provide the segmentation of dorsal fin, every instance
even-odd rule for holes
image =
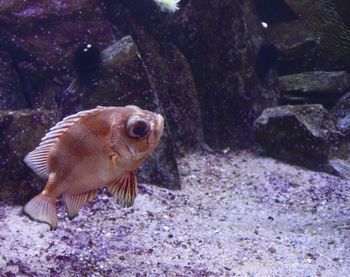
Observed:
[[[89,110],[81,111],[75,114],[66,117],[61,121],[51,128],[47,134],[41,139],[39,146],[25,156],[24,161],[36,174],[44,178],[47,178],[49,174],[48,170],[48,166],[47,159],[49,153],[52,148],[57,142],[62,134],[69,128],[85,116],[101,110],[106,107],[99,106]]]

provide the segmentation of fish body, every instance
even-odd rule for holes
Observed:
[[[56,199],[61,196],[66,204],[70,218],[75,217],[84,203],[94,198],[98,189],[106,186],[120,204],[124,206],[132,206],[136,193],[136,178],[133,172],[152,152],[158,143],[163,131],[164,121],[161,115],[146,111],[134,106],[125,107],[98,107],[94,109],[81,112],[66,118],[51,128],[49,133],[45,135],[38,147],[27,155],[24,160],[37,174],[48,178],[47,184],[42,192],[31,200],[25,205],[24,210],[31,218],[50,224],[53,228],[57,228]]]

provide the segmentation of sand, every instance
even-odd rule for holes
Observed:
[[[324,173],[315,172],[283,163],[267,157],[262,157],[251,151],[225,153],[205,152],[190,154],[179,160],[183,187],[182,191],[170,191],[146,184],[140,184],[138,196],[132,208],[119,208],[105,191],[96,200],[85,205],[78,217],[70,221],[62,204],[58,207],[59,226],[57,230],[51,232],[48,225],[35,222],[22,214],[20,206],[0,205],[0,276],[197,276],[345,276],[350,276],[350,182]]]

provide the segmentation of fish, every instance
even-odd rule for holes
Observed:
[[[78,112],[65,118],[50,129],[48,133],[42,138],[39,146],[25,156],[24,162],[38,175],[48,180],[42,192],[31,199],[23,208],[24,213],[34,220],[49,224],[53,230],[58,226],[56,203],[61,196],[67,208],[69,220],[78,215],[80,209],[86,202],[94,199],[97,195],[97,191],[105,186],[121,206],[126,207],[132,206],[137,193],[137,180],[134,172],[147,158],[154,150],[158,144],[162,135],[164,127],[164,119],[162,115],[145,110],[133,105],[122,107],[106,107],[98,106],[93,109]]]

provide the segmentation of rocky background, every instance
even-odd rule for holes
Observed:
[[[286,276],[349,276],[350,184],[350,5],[348,0],[181,0],[175,13],[162,12],[153,0],[38,0],[34,1],[2,0],[0,7],[0,276]],[[139,194],[132,208],[120,208],[103,189],[94,201],[88,202],[74,220],[67,219],[64,204],[58,201],[59,229],[50,232],[48,225],[30,220],[22,211],[22,205],[43,188],[44,184],[22,161],[23,157],[35,147],[48,129],[68,114],[100,105],[124,105],[131,104],[162,113],[166,119],[165,133],[157,150],[137,173],[139,181]]]
[[[266,33],[268,40],[278,47],[280,56],[275,67],[278,74],[280,94],[279,107],[266,109],[255,123],[255,137],[266,153],[276,158],[316,170],[321,170],[348,178],[350,174],[349,167],[349,104],[350,78],[349,72],[350,60],[350,47],[349,2],[336,0],[309,1],[305,0],[301,1],[286,0],[282,1],[255,1],[259,7],[258,12],[263,20],[269,23]],[[274,9],[279,11],[277,17]]]
[[[22,162],[23,156],[36,146],[48,128],[68,114],[100,105],[117,105],[135,104],[143,108],[161,112],[166,117],[166,130],[160,146],[138,174],[142,180],[172,189],[181,188],[176,158],[201,148],[227,151],[258,146],[268,155],[317,170],[322,170],[345,177],[350,176],[347,163],[350,119],[347,112],[350,108],[348,92],[350,88],[350,27],[347,1],[260,1],[236,1],[182,0],[179,4],[179,10],[172,14],[160,10],[154,2],[149,0],[90,1],[53,1],[42,0],[38,1],[0,1],[0,108],[1,198],[8,199],[12,191],[21,191],[12,199],[21,204],[42,188],[42,183]],[[262,21],[267,23],[267,29],[262,26]]]

